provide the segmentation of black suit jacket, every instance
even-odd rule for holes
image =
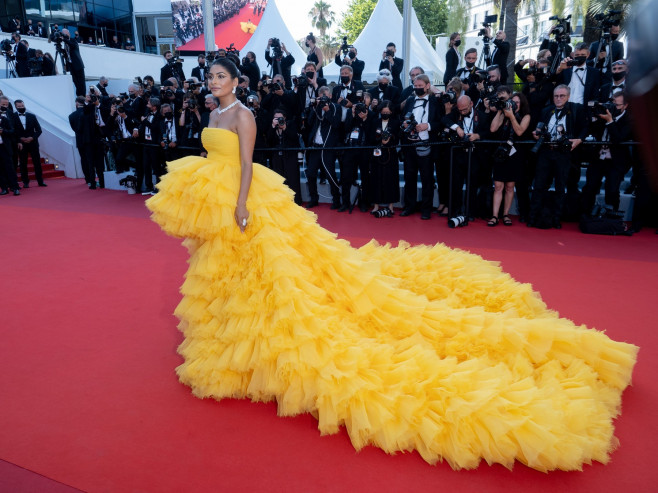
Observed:
[[[487,114],[474,108],[474,113],[473,117],[474,119],[471,131],[468,133],[478,134],[481,140],[488,139],[490,132],[490,119]],[[462,116],[455,105],[450,114],[443,117],[442,122],[444,126],[449,128],[457,125],[464,130],[464,120]]]
[[[346,98],[349,101],[353,104],[357,104],[358,100],[356,92],[360,90],[364,92],[366,91],[361,81],[353,79],[350,83],[349,88],[349,92]],[[332,102],[338,105],[338,99],[340,95],[343,86],[342,84],[338,84],[333,87],[332,94]]]
[[[156,112],[151,122],[149,122],[147,117],[141,121],[139,132],[139,137],[142,142],[150,143],[159,145],[162,139],[162,136],[160,123],[162,119],[159,113],[160,112]],[[150,141],[145,138],[146,128],[150,128],[151,139]]]
[[[605,124],[605,121],[599,119],[595,122],[591,123],[589,129],[596,140],[601,140],[605,130],[607,130],[610,144],[609,146],[612,160],[618,166],[625,168],[632,162],[631,157],[630,146],[615,145],[616,144],[633,140],[633,124],[631,115],[628,110],[620,117],[618,121],[613,120],[611,124]],[[594,146],[597,152],[600,148],[599,146]],[[596,155],[594,159],[599,158]]]
[[[454,47],[450,47],[447,51],[445,56],[446,60],[446,69],[444,73],[443,82],[446,86],[450,80],[456,75],[459,62],[459,56]]]
[[[382,60],[379,66],[379,70],[387,69],[391,72],[393,80],[390,82],[401,90],[403,88],[400,76],[404,68],[404,60],[397,57],[393,58],[393,67],[388,60]]]
[[[501,73],[501,80],[503,84],[507,84],[508,76],[507,62],[509,54],[510,48],[510,42],[494,39],[493,43],[495,46],[495,53],[492,59],[492,64],[498,65]]]
[[[566,112],[567,110],[566,121],[567,129],[566,127],[567,136],[571,139],[579,139],[584,140],[587,134],[588,128],[585,108],[584,105],[569,102],[565,106]],[[548,128],[548,125],[553,115],[556,111],[555,105],[550,105],[542,111],[541,121],[545,123],[545,128]]]
[[[344,63],[344,57],[342,57],[340,52],[335,55],[335,64],[341,67],[344,65],[351,65],[353,72],[353,80],[362,81],[362,74],[365,67],[365,62],[357,58],[351,59],[351,63]]]
[[[265,50],[265,58],[268,64],[272,66],[272,75],[281,74],[284,78],[285,84],[287,89],[292,89],[291,72],[291,67],[295,62],[294,57],[290,54],[280,59],[273,59],[270,55],[269,50]]]
[[[442,116],[442,111],[435,96],[430,94],[428,98],[428,102],[427,106],[428,116],[427,122],[430,126],[429,135],[429,141],[433,142],[437,140],[439,134],[443,127]],[[417,98],[416,95],[411,95],[405,102],[405,113],[412,112]]]
[[[84,108],[80,107],[70,114],[68,118],[71,127],[75,134],[76,140],[76,147],[80,148],[81,144],[82,144],[81,139],[81,132],[80,127],[81,121],[83,114],[83,109]]]
[[[198,82],[203,82],[206,78],[202,77],[201,66],[198,65],[192,69],[191,73],[191,77],[195,77],[200,81]],[[205,69],[204,72],[205,74]]]
[[[23,127],[18,113],[12,113],[12,123],[15,133],[16,141],[20,143],[20,138],[27,137],[33,137],[34,139],[30,145],[39,146],[38,141],[38,137],[41,135],[42,131],[36,115],[26,112],[26,125]]]
[[[550,51],[552,56],[555,56],[558,48],[558,44],[555,40],[544,39],[540,46],[539,51],[546,49]],[[571,45],[567,45],[565,52],[566,57],[570,56],[572,49]]]
[[[391,84],[389,84],[386,89],[383,93],[384,98],[380,98],[380,91],[378,85],[368,90],[368,92],[372,97],[373,99],[377,99],[381,102],[383,100],[388,100],[394,103],[393,111],[398,111],[401,100],[401,90],[397,87]]]
[[[587,65],[593,67],[598,68],[602,68],[603,64],[603,61],[599,61],[598,57],[599,51],[599,42],[598,41],[591,43],[590,49],[590,53],[587,59]],[[624,58],[624,46],[622,42],[616,40],[612,41],[611,60],[613,62]]]
[[[258,64],[254,61],[240,66],[240,70],[243,75],[249,76],[249,86],[250,90],[255,91],[257,90],[258,82],[261,76],[260,71]]]
[[[317,107],[312,109],[309,113],[307,126],[311,129],[307,138],[307,145],[313,146],[316,134],[319,128],[326,147],[332,147],[337,146],[340,142],[341,109],[337,105],[330,103],[327,111],[323,112]],[[322,115],[322,119],[317,115]]]
[[[164,83],[164,81],[172,77],[176,78],[178,81],[180,86],[182,86],[182,82],[185,80],[185,76],[182,67],[178,67],[172,63],[168,63],[161,68],[160,77],[160,84]]]
[[[71,61],[67,68],[71,71],[78,71],[84,69],[84,64],[81,57],[79,49],[79,45],[76,40],[72,38],[68,39],[62,37],[63,43],[67,45],[70,53]]]
[[[600,87],[600,74],[598,70],[587,66],[586,71],[586,77],[583,98],[583,104],[587,104],[589,101],[596,100],[599,95]],[[572,79],[574,67],[571,67],[561,72],[558,76],[558,85],[561,84],[569,85]]]
[[[345,142],[352,145],[357,145],[361,146],[369,144],[369,140],[373,134],[372,128],[376,123],[378,118],[373,112],[369,110],[365,122],[358,115],[354,116],[351,110],[350,110],[347,115],[345,122],[346,133],[345,134]],[[359,134],[359,138],[357,142],[352,142],[351,138],[351,131],[358,127],[362,130]],[[369,153],[371,151],[365,151]]]
[[[180,128],[177,123],[179,119],[176,117],[180,115],[175,115],[172,121],[176,138],[176,145],[179,146],[184,145],[182,133]],[[163,140],[166,136],[167,126],[167,119],[161,118],[158,120],[160,140],[159,142]]]
[[[599,94],[598,101],[602,102],[610,100],[612,95],[613,86],[612,82],[607,82],[609,83],[603,84],[602,83]],[[627,81],[624,81],[621,89],[622,90],[627,90],[628,86]],[[616,91],[620,90],[619,88]]]
[[[1,135],[2,139],[2,143],[0,145],[4,147],[7,152],[10,156],[13,154],[13,149],[12,149],[15,136],[14,135],[14,127],[9,112],[5,115],[0,117],[0,126],[3,130]]]

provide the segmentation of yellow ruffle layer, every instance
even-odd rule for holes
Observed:
[[[191,255],[181,302],[175,311],[185,338],[178,350],[185,360],[176,372],[197,397],[238,398],[277,402],[279,415],[314,414],[322,434],[335,433],[344,425],[356,450],[374,444],[389,453],[416,450],[430,463],[445,460],[454,468],[476,468],[481,459],[511,468],[515,460],[542,471],[556,469],[575,470],[592,461],[607,462],[616,443],[612,421],[620,411],[622,390],[629,384],[638,347],[613,341],[601,332],[576,325],[549,310],[529,285],[516,282],[496,265],[475,255],[443,246],[381,246],[373,241],[357,250],[317,224],[315,215],[295,205],[280,176],[256,164],[247,206],[251,215],[245,234],[240,233],[233,218],[240,178],[237,139],[225,131],[204,131],[204,144],[210,151],[209,158],[189,157],[173,162],[159,186],[160,192],[147,202],[153,218],[168,234],[184,238]]]

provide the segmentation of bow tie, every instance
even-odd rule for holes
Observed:
[[[576,68],[575,71],[577,72],[581,71],[585,71],[585,68]]]

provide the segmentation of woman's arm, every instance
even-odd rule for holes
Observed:
[[[499,129],[502,124],[504,120],[504,116],[502,111],[498,111],[494,118],[493,119],[490,126],[490,133],[494,133]]]
[[[249,215],[246,205],[253,174],[253,166],[252,161],[256,135],[256,125],[254,117],[250,111],[241,109],[237,115],[237,124],[235,130],[239,137],[240,154],[241,164],[241,173],[240,186],[237,203],[234,215],[237,224],[242,232],[244,232]]]
[[[525,133],[530,123],[530,119],[531,119],[530,115],[525,115],[522,119],[520,123],[519,123],[513,114],[511,118],[510,118],[515,134],[520,137]]]
[[[318,64],[317,62],[316,68],[318,72],[323,68],[323,55],[321,50],[316,46],[316,55],[318,59]]]

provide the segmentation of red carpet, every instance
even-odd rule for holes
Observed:
[[[247,5],[241,9],[237,15],[215,27],[215,44],[220,48],[226,48],[233,42],[236,49],[240,50],[246,45],[252,34],[244,32],[241,28],[241,22],[248,22],[249,20],[256,26],[259,24],[264,12],[259,16],[253,14],[253,6]],[[190,41],[178,48],[179,51],[205,51],[205,38],[203,35]]]
[[[581,235],[572,224],[562,230],[540,231],[522,226],[487,228],[483,220],[453,231],[437,219],[422,222],[419,217],[375,219],[364,213],[339,214],[323,206],[318,209],[321,224],[360,246],[372,236],[384,241],[445,242],[499,262],[520,281],[532,282],[550,306],[576,322],[606,330],[611,337],[641,346],[633,384],[623,395],[623,413],[616,426],[620,445],[608,465],[594,464],[577,473],[540,473],[518,464],[513,471],[482,464],[477,470],[454,472],[445,464],[430,467],[416,453],[388,456],[373,447],[356,454],[345,433],[320,438],[313,417],[277,418],[275,405],[232,400],[219,402],[195,399],[177,380],[173,370],[181,361],[175,350],[181,339],[173,313],[188,256],[178,240],[167,237],[148,219],[142,197],[108,190],[89,191],[81,180],[52,180],[47,188],[29,188],[20,197],[0,196],[2,314],[0,356],[3,368],[0,389],[0,491],[204,492],[209,491],[332,491],[587,492],[654,491],[658,473],[655,463],[658,409],[658,338],[655,331],[658,314],[658,235],[648,229],[630,238]]]

